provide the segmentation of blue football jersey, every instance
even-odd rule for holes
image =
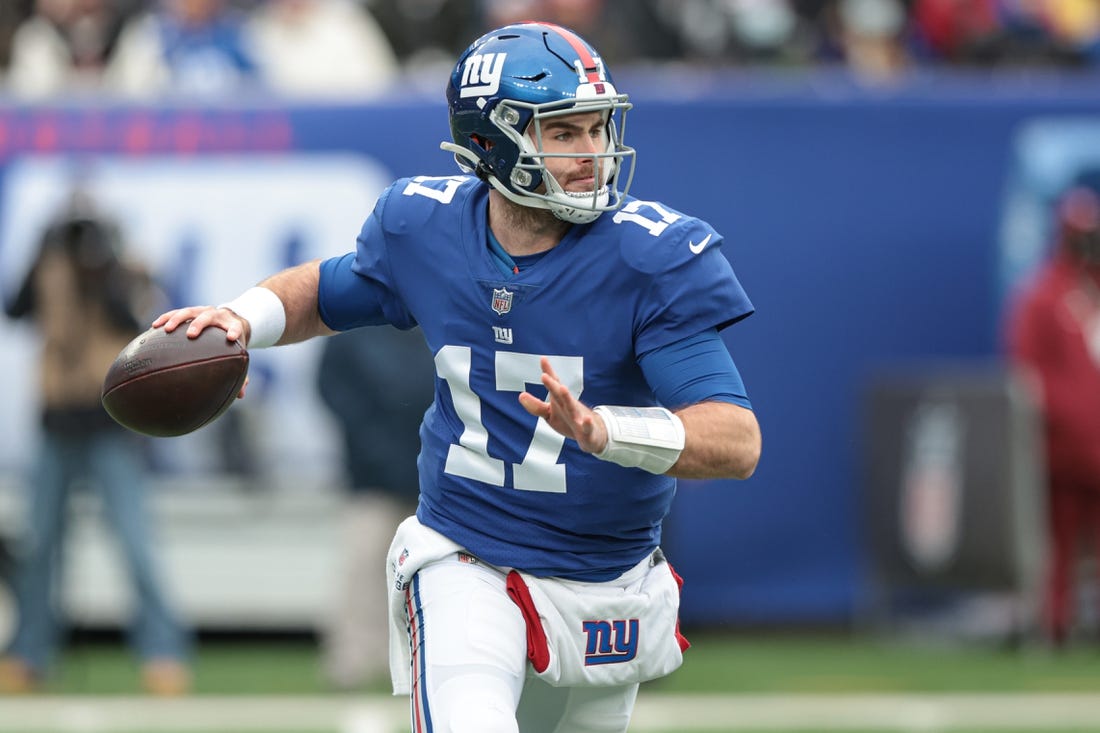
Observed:
[[[597,581],[616,577],[655,549],[675,490],[675,479],[598,460],[524,410],[517,398],[525,390],[542,398],[540,356],[547,355],[561,381],[585,404],[652,406],[656,400],[638,365],[640,355],[708,329],[724,327],[752,313],[752,306],[719,247],[723,238],[706,223],[654,202],[628,198],[621,209],[586,225],[575,225],[561,242],[530,267],[511,277],[502,274],[487,245],[488,186],[469,175],[399,179],[380,198],[358,237],[357,252],[322,262],[319,304],[324,323],[337,330],[388,323],[403,329],[419,325],[434,356],[437,374],[435,397],[421,427],[419,519],[487,562],[545,576]]]

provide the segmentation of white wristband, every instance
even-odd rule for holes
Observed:
[[[670,411],[661,407],[631,407],[602,405],[594,408],[594,412],[602,418],[608,433],[607,446],[595,457],[627,467],[636,467],[655,474],[663,474],[675,464],[683,450],[685,443],[685,430],[681,419]]]
[[[246,347],[250,349],[274,346],[284,332],[286,321],[285,308],[280,298],[270,289],[258,286],[249,289],[232,301],[216,306],[231,310],[250,324],[250,335]]]

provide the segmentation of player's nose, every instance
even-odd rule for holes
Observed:
[[[589,136],[579,136],[579,140],[577,152],[586,156],[593,156],[600,151],[600,147],[599,140]]]

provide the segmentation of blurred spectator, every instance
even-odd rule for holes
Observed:
[[[1051,21],[1051,0],[1001,0],[1001,8],[1005,30],[999,61],[1003,64],[1034,66],[1076,66],[1083,64],[1083,57],[1077,48],[1066,39],[1059,36]]]
[[[957,65],[1012,66],[1022,67],[1078,66],[1086,59],[1079,45],[1063,37],[1050,11],[1054,6],[1053,0],[915,0],[913,10],[914,23],[935,58]]]
[[[1056,645],[1064,645],[1071,630],[1079,554],[1085,541],[1094,556],[1100,576],[1100,196],[1090,187],[1073,187],[1058,203],[1056,245],[1048,261],[1017,296],[1008,319],[1009,355],[1020,369],[1026,385],[1032,389],[1044,419],[1049,491],[1050,551],[1044,619],[1045,634]]]
[[[257,7],[247,24],[250,43],[265,87],[277,93],[295,97],[327,97],[340,96],[360,99],[378,94],[386,90],[398,72],[397,58],[385,35],[373,17],[353,0],[266,0]]]
[[[639,55],[662,60],[685,60],[696,63],[792,67],[807,67],[818,62],[829,25],[827,12],[833,0],[645,0],[638,7],[650,9],[648,14],[636,17],[629,34],[637,40]],[[634,15],[634,4],[627,0],[608,0],[608,5]]]
[[[749,63],[782,63],[792,60],[788,52],[795,37],[799,19],[789,0],[728,0],[724,4],[730,33],[732,58]]]
[[[905,5],[899,0],[838,0],[834,7],[836,12],[833,17],[835,38],[845,65],[861,78],[872,81],[884,81],[897,78],[910,68],[912,60],[907,42],[908,18]]]
[[[349,689],[383,676],[388,679],[388,604],[384,562],[394,531],[404,518],[415,512],[419,489],[417,465],[419,425],[434,395],[435,364],[420,332],[383,327],[358,329],[327,338],[318,369],[318,392],[341,426],[350,494],[344,517],[344,562],[337,598],[322,638],[322,664],[327,681],[340,689]]]
[[[0,69],[7,69],[10,63],[12,39],[18,26],[31,16],[34,5],[34,0],[12,0],[0,4]]]
[[[41,98],[55,96],[60,93],[93,92],[98,90],[103,71],[114,49],[130,6],[126,3],[109,0],[37,0],[34,13],[19,25],[12,39],[10,66],[8,76],[9,87],[13,94],[25,98]]]
[[[145,273],[122,261],[120,233],[115,225],[80,203],[44,232],[35,262],[15,298],[5,305],[10,317],[32,317],[42,336],[40,368],[42,420],[39,446],[28,485],[28,519],[16,557],[18,563],[14,583],[18,607],[18,625],[6,656],[0,663],[0,692],[16,693],[34,690],[50,672],[63,627],[57,587],[61,574],[68,499],[72,491],[85,484],[98,493],[103,510],[121,546],[129,572],[136,612],[131,625],[131,642],[142,663],[142,681],[149,693],[165,695],[184,693],[190,684],[186,656],[190,640],[170,609],[154,567],[142,446],[138,437],[113,422],[99,403],[103,376],[119,352],[141,329],[155,303]]]
[[[481,30],[478,7],[480,0],[361,0],[381,26],[402,65],[413,69],[440,66],[449,71],[455,58]]]
[[[223,96],[239,92],[257,83],[258,73],[252,51],[248,46],[244,31],[244,16],[223,0],[152,0],[155,4],[150,11],[132,19],[124,27],[114,55],[105,73],[105,79],[111,90],[122,94],[147,97],[167,94],[198,97]]]
[[[1002,29],[996,0],[915,0],[912,11],[914,22],[931,54],[935,58],[954,63],[966,63],[993,59],[993,51],[1001,37]]]
[[[1048,0],[1047,15],[1048,24],[1053,34],[1075,49],[1092,65],[1100,61],[1100,4],[1094,0]]]

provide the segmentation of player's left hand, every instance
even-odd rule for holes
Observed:
[[[519,400],[522,406],[531,414],[543,419],[557,432],[576,441],[581,449],[589,453],[599,453],[607,444],[607,431],[602,419],[589,408],[574,397],[569,390],[558,378],[551,366],[548,358],[544,356],[540,361],[542,372],[541,382],[548,390],[547,400],[543,401],[527,392],[520,393]]]

